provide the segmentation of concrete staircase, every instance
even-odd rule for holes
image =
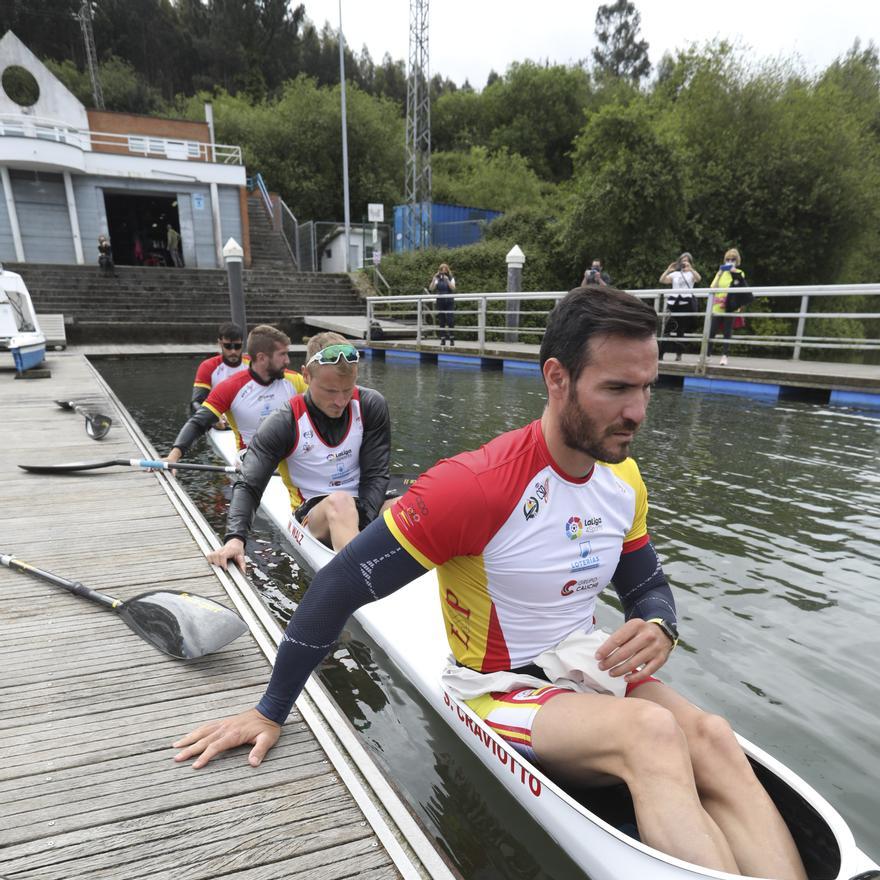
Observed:
[[[117,266],[112,274],[103,272],[97,267],[27,263],[5,265],[10,270],[23,275],[38,313],[64,313],[68,343],[97,342],[186,342],[201,343],[215,339],[218,324],[229,319],[230,311],[226,270]],[[259,234],[267,246],[244,273],[246,313],[250,327],[265,322],[281,328],[296,342],[313,330],[304,323],[304,315],[365,315],[365,305],[346,274],[295,273],[284,243]],[[285,250],[279,255],[273,245],[278,245]]]
[[[287,245],[281,234],[273,230],[271,220],[267,214],[260,194],[256,192],[247,199],[252,267],[273,268],[289,271],[295,267]]]

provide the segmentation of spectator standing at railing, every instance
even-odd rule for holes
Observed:
[[[592,260],[590,267],[589,266],[585,271],[581,284],[582,287],[592,284],[603,286],[612,286],[612,280],[609,274],[604,270],[600,259],[596,258]]]
[[[440,264],[430,283],[430,290],[437,294],[436,301],[441,347],[445,346],[448,338],[450,346],[454,346],[454,299],[452,295],[455,291],[456,283],[448,264],[444,262]]]
[[[669,313],[698,312],[697,300],[692,291],[696,283],[701,282],[701,276],[693,266],[692,255],[684,251],[676,261],[670,263],[659,279],[660,284],[670,284],[673,292],[666,297],[666,309]],[[674,329],[678,339],[682,339],[685,333],[693,330],[694,316],[683,317],[679,315],[668,322],[670,334]],[[666,350],[674,351],[678,362],[682,360],[683,343],[675,342],[666,346],[661,343],[661,359]],[[667,323],[664,319],[664,337]]]
[[[740,268],[741,256],[737,248],[729,248],[724,255],[724,260],[715,275],[710,285],[714,293],[714,300],[707,356],[712,356],[713,340],[719,330],[723,331],[724,343],[719,364],[723,366],[727,365],[735,314],[740,309],[735,306],[730,295],[730,288],[745,285],[745,274]]]

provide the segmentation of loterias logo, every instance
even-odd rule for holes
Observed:
[[[531,495],[524,504],[523,507],[523,512],[524,516],[527,521],[536,517],[539,511],[539,501]]]

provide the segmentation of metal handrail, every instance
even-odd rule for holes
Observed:
[[[774,318],[798,320],[795,334],[743,335],[734,336],[729,340],[732,345],[754,345],[792,349],[792,359],[798,360],[802,348],[825,350],[880,351],[880,338],[806,335],[806,321],[860,319],[880,322],[880,312],[809,312],[810,299],[826,297],[880,296],[880,284],[850,284],[777,287],[742,287],[736,291],[752,291],[756,297],[775,299],[800,297],[800,310],[792,311],[742,313],[750,318]],[[518,306],[525,302],[554,303],[566,295],[567,291],[529,292],[498,292],[453,294],[457,317],[477,316],[476,323],[456,326],[457,333],[474,335],[481,353],[486,350],[486,332],[498,334],[508,341],[543,335],[545,325],[521,327],[517,323],[525,314],[533,318],[545,318],[551,307],[539,308],[524,312]],[[376,296],[367,298],[368,315],[371,321],[381,317],[399,322],[402,330],[410,330],[419,344],[428,327],[424,319],[426,302],[433,302],[437,295],[426,293],[397,296]],[[705,300],[705,310],[671,313],[664,310],[666,298],[681,292],[667,288],[633,291],[637,297],[650,302],[657,313],[682,317],[703,317],[702,331],[682,338],[692,342],[700,341],[698,372],[705,371],[715,292],[709,288],[690,290],[698,300]],[[508,315],[516,317],[517,327],[489,323],[490,318],[506,321]],[[659,341],[677,341],[679,337],[665,336],[665,326],[658,337]],[[500,303],[511,304],[510,308],[497,308]],[[726,313],[732,318],[738,313]],[[462,308],[466,303],[474,306]]]
[[[300,269],[299,250],[299,224],[296,217],[284,201],[279,196],[279,204],[281,211],[281,225],[280,232],[289,252],[294,264],[295,268]],[[287,230],[287,226],[292,226],[292,232],[289,234]]]
[[[87,152],[102,152],[94,147],[105,147],[124,148],[126,152],[141,156],[159,156],[187,161],[218,162],[225,164],[243,164],[241,146],[212,143],[191,139],[151,135],[142,133],[106,132],[75,128],[57,120],[36,116],[13,114],[0,114],[0,137],[25,137],[65,144]]]
[[[254,177],[254,181],[261,195],[264,207],[270,219],[274,222],[274,207],[266,185],[261,173],[257,172]]]

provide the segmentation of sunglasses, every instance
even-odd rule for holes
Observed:
[[[308,366],[316,362],[322,365],[328,365],[337,364],[342,357],[349,364],[357,363],[360,359],[360,353],[354,345],[348,343],[329,345],[317,352],[310,358],[306,364]]]
[[[243,342],[222,342],[222,347],[227,350],[241,350],[243,346]]]

